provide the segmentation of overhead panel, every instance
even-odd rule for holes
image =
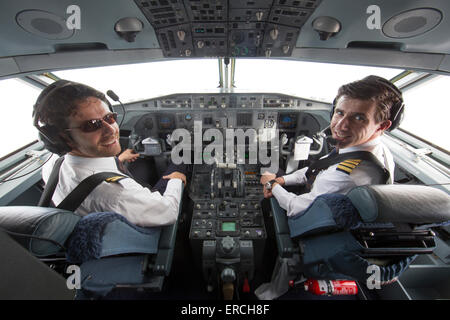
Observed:
[[[301,28],[322,0],[249,0],[245,1],[231,0],[134,0],[149,22],[155,29],[159,43],[165,57],[287,57],[291,55]]]

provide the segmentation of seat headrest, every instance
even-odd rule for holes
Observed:
[[[82,218],[78,214],[68,211],[62,209],[32,206],[6,206],[0,208],[0,227],[11,232],[39,237],[52,240],[63,245],[77,223]],[[62,249],[51,242],[28,237],[11,235],[13,238],[33,254],[39,257],[47,256],[55,254]]]
[[[347,195],[357,209],[361,217],[364,222],[383,222],[402,223],[419,224],[442,223],[450,220],[450,195],[443,191],[434,187],[418,185],[373,185],[369,186],[359,186],[350,190]]]

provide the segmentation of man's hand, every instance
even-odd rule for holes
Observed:
[[[273,196],[272,191],[273,190],[267,190],[265,186],[264,185],[263,190],[264,198],[271,198]]]
[[[134,162],[139,156],[139,154],[137,153],[135,153],[133,149],[126,149],[125,151],[118,156],[119,161],[120,161],[123,163],[127,162],[126,161],[130,162]]]
[[[285,181],[283,177],[276,177],[276,175],[268,172],[264,172],[261,177],[260,182],[263,186],[268,182],[274,179],[282,186],[285,184]]]
[[[283,177],[280,177],[276,178],[276,175],[268,172],[265,172],[261,177],[260,182],[263,186],[263,190],[264,198],[269,198],[273,196],[272,191],[272,190],[267,190],[265,184],[270,181],[272,180],[276,180],[278,184],[283,185],[285,184],[285,181]],[[272,189],[277,185],[275,183],[272,187]]]
[[[186,187],[186,177],[183,173],[175,171],[168,175],[161,178],[166,179],[181,179]]]
[[[264,185],[268,182],[276,178],[276,175],[269,172],[264,172],[261,176],[260,182],[263,186]]]

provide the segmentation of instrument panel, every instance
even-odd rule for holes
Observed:
[[[311,108],[315,103],[316,105],[320,102],[302,99],[292,96],[280,94],[243,93],[211,93],[209,94],[179,94],[169,95],[155,99],[150,100],[142,103],[142,107],[148,107],[170,109],[211,109],[209,110],[232,108],[250,109],[259,108]]]
[[[128,104],[126,118],[122,128],[132,132],[136,136],[143,138],[152,137],[164,137],[175,129],[182,128],[193,132],[195,123],[201,124],[202,129],[216,128],[221,129],[280,129],[280,134],[284,132],[294,134],[298,133],[309,135],[318,132],[326,121],[312,114],[318,110],[327,111],[331,108],[329,104],[281,94],[239,93],[217,93],[215,94],[182,94],[170,95],[149,100]],[[120,107],[117,111],[121,111]]]
[[[134,0],[137,6],[155,30],[161,48],[165,57],[255,57],[260,56],[273,57],[277,56],[284,57],[290,56],[295,45],[301,28],[321,2],[321,0],[294,1],[279,0],[275,1],[269,0],[252,1],[220,0],[213,1],[205,0],[184,0],[160,1]]]
[[[217,283],[213,280],[219,278],[224,282],[229,281],[232,274],[232,279],[242,283],[245,279],[252,280],[257,266],[262,264],[264,247],[267,235],[260,202],[263,197],[259,183],[259,169],[257,165],[240,165],[210,166],[198,165],[194,166],[190,185],[189,196],[193,201],[193,209],[189,237],[194,257],[203,272],[204,279],[212,288]]]
[[[297,136],[304,135],[311,137],[327,125],[326,117],[329,116],[330,104],[282,94],[252,93],[209,93],[207,94],[175,94],[138,102],[127,104],[126,109],[125,120],[121,128],[123,147],[131,147],[141,154],[151,156],[159,155],[147,150],[161,150],[161,152],[171,151],[176,142],[171,141],[171,136],[175,129],[187,129],[192,136],[196,128],[203,132],[208,129],[218,129],[226,137],[226,130],[241,129],[247,134],[251,128],[258,135],[260,129],[269,129],[278,130],[278,135],[287,138],[287,143],[283,148],[284,152],[293,146],[292,140]],[[144,146],[143,141],[148,138],[152,138],[158,145],[150,145]],[[121,108],[115,107],[117,112],[121,113]],[[322,118],[316,115],[322,113]]]
[[[253,280],[259,266],[263,264],[264,249],[267,238],[267,232],[261,205],[263,195],[260,183],[261,164],[251,162],[255,155],[252,144],[258,140],[268,147],[268,154],[272,155],[273,141],[263,134],[259,135],[263,129],[273,132],[277,130],[280,138],[280,154],[285,157],[291,153],[295,138],[300,135],[311,136],[327,126],[326,115],[329,115],[330,105],[328,104],[287,95],[254,93],[217,93],[213,94],[183,94],[171,95],[127,105],[124,124],[121,128],[121,132],[128,132],[131,146],[143,156],[173,156],[172,151],[178,151],[177,141],[172,141],[172,135],[175,129],[185,129],[189,133],[181,139],[190,139],[192,150],[187,149],[195,158],[188,157],[193,164],[188,193],[192,207],[190,218],[189,241],[195,262],[203,274],[203,278],[211,289],[219,283],[240,283]],[[222,142],[229,138],[227,133],[236,129],[244,132],[245,138],[234,136],[233,149],[223,148],[209,148],[211,140],[205,138],[208,129],[214,129],[208,132],[223,133]],[[231,154],[238,161],[222,162]],[[196,154],[201,161],[196,163]],[[325,117],[316,116],[321,112]],[[196,135],[201,132],[201,139]]]

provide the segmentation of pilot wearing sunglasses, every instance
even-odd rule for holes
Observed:
[[[98,172],[116,172],[123,175],[116,157],[121,151],[119,140],[119,127],[117,123],[117,114],[110,110],[109,103],[104,95],[96,90],[85,85],[64,80],[59,80],[43,90],[37,101],[34,109],[35,125],[39,131],[40,137],[49,151],[65,156],[60,170],[59,181],[52,199],[56,206],[84,179]],[[149,188],[143,186],[130,177],[121,179],[116,183],[103,182],[94,189],[76,211],[82,215],[94,212],[114,212],[122,214],[131,222],[140,226],[154,226],[171,224],[176,221],[181,199],[182,183],[186,183],[185,168],[172,165],[157,185],[163,180],[164,188],[152,192]],[[44,165],[42,172],[44,182],[47,182],[53,167],[54,162]],[[123,160],[134,158],[128,154]]]

